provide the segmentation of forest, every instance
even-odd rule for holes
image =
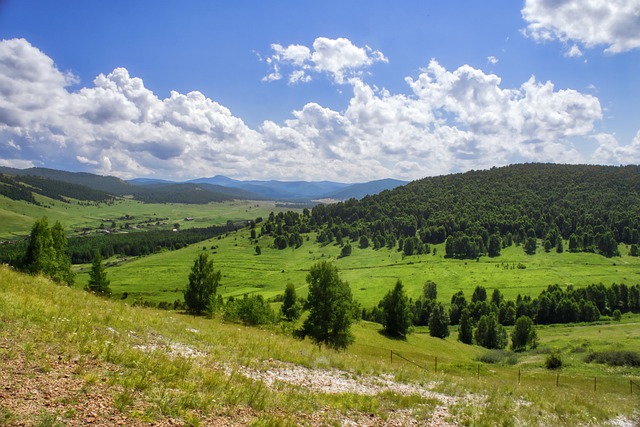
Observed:
[[[596,252],[608,257],[618,255],[617,243],[633,244],[632,251],[637,252],[637,246],[640,241],[640,216],[637,208],[640,204],[640,166],[611,167],[607,166],[540,164],[521,164],[445,176],[426,178],[410,183],[405,186],[357,201],[353,199],[330,205],[318,205],[310,212],[310,224],[323,227],[323,238],[331,241],[345,237],[358,242],[363,236],[376,247],[399,245],[399,250],[403,250],[403,243],[411,239],[411,250],[428,251],[427,245],[446,242],[447,257],[471,259],[486,255],[498,256],[501,247],[522,243],[525,252],[532,254],[537,251],[536,242],[541,241],[543,250],[565,251],[563,240],[569,242],[567,250],[574,252]]]

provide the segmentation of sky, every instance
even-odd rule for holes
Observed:
[[[0,0],[0,165],[19,168],[42,167],[117,176],[124,179],[140,177],[179,180],[222,175],[237,179],[319,180],[362,182],[385,178],[409,180],[526,162],[578,163],[616,165],[640,163],[640,0],[536,0],[514,1],[429,0],[217,1],[112,0],[108,2],[77,0]]]

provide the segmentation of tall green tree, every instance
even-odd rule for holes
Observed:
[[[397,280],[393,290],[389,291],[381,301],[379,305],[383,311],[383,324],[385,332],[392,335],[405,336],[410,328],[412,320],[412,313],[408,297],[405,292],[401,281]]]
[[[71,269],[71,260],[67,252],[68,243],[65,231],[60,222],[57,221],[51,229],[51,233],[53,248],[55,255],[56,270],[53,276],[54,280],[62,282],[68,285],[72,285],[74,281],[74,274]]]
[[[516,321],[511,336],[513,351],[525,351],[527,347],[534,348],[537,346],[537,335],[535,327],[531,318],[527,316],[521,316]]]
[[[56,281],[65,283],[69,285],[73,284],[74,275],[71,269],[71,262],[67,252],[67,239],[62,225],[57,221],[51,229],[46,216],[35,222],[32,228],[27,246],[27,249],[21,264],[21,268],[26,271],[33,274],[42,274],[51,278]]]
[[[221,272],[214,269],[213,260],[209,260],[208,253],[200,253],[196,259],[189,275],[189,281],[187,287],[184,292],[184,299],[189,311],[197,315],[213,309],[214,299],[221,276]]]
[[[478,323],[475,333],[475,339],[477,344],[488,349],[502,349],[506,347],[507,343],[507,337],[505,329],[498,321],[498,319],[494,312],[489,314],[481,316]]]
[[[301,312],[301,307],[298,301],[297,295],[295,287],[291,282],[286,286],[284,294],[283,303],[281,307],[281,312],[284,317],[289,321],[297,320],[300,316]]]
[[[429,326],[430,336],[435,337],[442,338],[446,338],[449,334],[449,318],[446,312],[442,303],[438,302],[433,306],[429,320]]]
[[[110,282],[107,278],[107,273],[103,265],[100,251],[96,250],[93,258],[91,270],[89,273],[89,280],[85,289],[90,292],[102,296],[111,296]]]
[[[465,307],[462,311],[460,316],[459,325],[458,340],[463,343],[468,344],[472,344],[473,340],[473,321],[469,309]]]
[[[304,322],[299,334],[303,339],[307,335],[319,346],[323,344],[333,349],[344,349],[355,340],[350,330],[353,317],[353,304],[351,290],[348,283],[343,281],[339,278],[337,268],[326,260],[312,266],[306,280],[309,286],[307,305],[310,310],[309,316]]]
[[[51,232],[47,218],[43,217],[35,222],[32,227],[25,255],[23,261],[23,269],[32,274],[43,274],[51,277],[55,271],[55,263],[56,255],[53,244]]]

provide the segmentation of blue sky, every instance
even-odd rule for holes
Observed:
[[[640,0],[604,0],[450,1],[374,1],[272,2],[64,1],[0,0],[0,165],[19,167],[39,166],[128,177],[153,177],[179,180],[221,174],[240,179],[327,180],[354,182],[390,177],[410,179],[521,162],[623,164],[640,163]]]

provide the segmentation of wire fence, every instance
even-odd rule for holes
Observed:
[[[573,387],[588,391],[607,393],[628,393],[633,396],[640,396],[640,379],[624,378],[611,376],[605,377],[589,377],[564,374],[560,372],[524,371],[520,368],[511,370],[505,368],[501,377],[507,380],[511,377],[517,385],[526,384],[532,384],[545,386],[566,387]],[[391,365],[399,360],[403,363],[408,363],[426,372],[459,374],[472,375],[479,379],[483,377],[494,377],[498,375],[495,369],[489,369],[483,362],[475,365],[454,363],[449,363],[435,356],[431,356],[433,359],[432,363],[418,362],[408,358],[391,349],[390,356]]]

